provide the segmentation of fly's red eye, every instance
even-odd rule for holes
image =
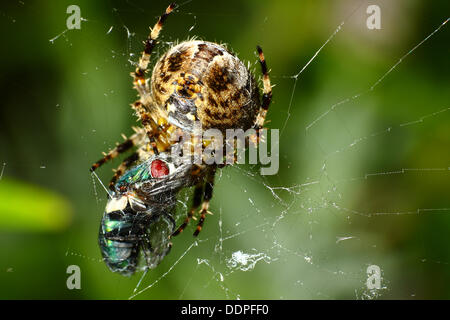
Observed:
[[[160,178],[165,176],[169,174],[169,169],[165,162],[164,162],[161,160],[157,159],[157,160],[152,161],[151,166],[151,174],[153,178]]]

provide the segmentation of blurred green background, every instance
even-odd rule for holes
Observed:
[[[135,299],[432,299],[450,299],[450,176],[450,130],[449,25],[444,26],[405,59],[371,91],[367,91],[406,53],[440,26],[450,15],[449,1],[233,1],[217,2],[195,0],[183,2],[165,24],[160,44],[152,62],[173,43],[193,36],[228,44],[259,75],[255,46],[262,45],[271,73],[274,97],[268,116],[268,127],[281,129],[279,174],[261,177],[258,166],[235,166],[222,169],[217,178],[211,210],[197,244],[192,236],[193,226],[174,240],[172,252],[144,278],[141,289],[150,286]],[[169,3],[161,1],[21,1],[2,2],[0,6],[1,59],[0,160],[0,298],[125,299],[131,297],[141,274],[128,279],[110,272],[101,260],[96,237],[107,197],[101,185],[89,174],[90,165],[137,124],[129,106],[136,98],[129,75],[142,49],[142,40]],[[84,19],[79,30],[66,30],[67,6],[77,4]],[[369,30],[366,26],[368,4],[377,4],[381,9],[381,30]],[[377,264],[382,272],[381,290],[368,290],[366,268]],[[67,266],[78,265],[81,269],[81,290],[67,290]],[[295,77],[343,21],[342,27],[305,70]],[[98,175],[107,183],[118,161],[100,168]],[[182,203],[189,202],[189,190],[179,196]],[[178,213],[181,220],[187,210],[181,203]]]

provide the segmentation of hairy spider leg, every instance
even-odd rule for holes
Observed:
[[[131,75],[133,78],[134,87],[138,92],[140,96],[140,100],[136,102],[132,105],[147,132],[152,149],[155,154],[159,154],[158,143],[163,146],[164,151],[169,145],[169,141],[158,141],[160,140],[168,140],[159,138],[160,132],[166,132],[169,127],[163,115],[157,115],[156,118],[152,117],[150,111],[151,107],[154,103],[149,90],[145,76],[150,60],[151,54],[157,43],[157,39],[165,21],[169,15],[175,8],[176,4],[174,2],[168,6],[166,10],[159,18],[157,22],[151,30],[150,34],[144,42],[145,48],[139,60],[138,66],[135,71]]]
[[[177,4],[173,3],[168,6],[166,10],[159,18],[157,22],[151,30],[151,31],[147,38],[144,42],[145,48],[139,61],[138,67],[136,68],[135,72],[131,73],[134,80],[134,86],[141,96],[144,96],[148,91],[146,87],[147,86],[145,76],[150,60],[151,54],[153,50],[157,43],[157,39],[159,35],[165,21],[169,15],[174,9]]]
[[[216,166],[214,166],[208,171],[207,176],[207,180],[205,184],[205,186],[203,198],[203,202],[201,206],[200,214],[200,218],[195,231],[193,235],[196,237],[200,232],[202,229],[206,216],[206,214],[212,214],[209,210],[208,212],[210,201],[213,195],[214,179],[216,171]]]
[[[129,150],[133,147],[139,144],[140,142],[143,138],[145,134],[144,130],[140,129],[142,130],[137,129],[137,132],[120,144],[118,144],[115,148],[110,151],[102,158],[92,165],[90,169],[91,172],[95,171],[98,168],[107,162],[115,158],[121,154]]]
[[[168,123],[164,117],[160,116],[151,116],[156,113],[151,113],[147,111],[144,104],[139,100],[132,104],[132,108],[134,109],[146,132],[149,139],[150,145],[154,154],[158,155],[160,151],[164,152],[171,146],[174,141],[170,140],[176,136],[172,136],[176,129],[176,127]]]
[[[257,45],[257,49],[259,57],[259,61],[261,66],[263,77],[263,94],[261,106],[256,120],[254,128],[258,131],[263,128],[265,119],[272,99],[272,89],[268,72],[268,70],[263,52],[261,47]]]
[[[157,155],[159,154],[156,141],[157,140],[162,129],[160,125],[159,127],[157,124],[148,112],[140,100],[132,104],[132,108],[135,110],[138,117],[147,133],[153,152]]]

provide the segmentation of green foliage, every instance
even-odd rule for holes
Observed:
[[[4,177],[0,180],[0,229],[17,232],[60,232],[66,229],[70,224],[72,213],[72,209],[67,199],[53,192],[46,190],[42,187],[36,186],[8,178]]]

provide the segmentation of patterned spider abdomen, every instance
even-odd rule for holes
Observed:
[[[168,122],[192,133],[194,121],[200,121],[203,129],[214,128],[224,131],[229,128],[241,128],[245,130],[253,126],[260,107],[259,89],[252,75],[239,59],[222,46],[215,43],[203,41],[186,41],[175,46],[162,56],[155,66],[152,75],[152,93],[155,103],[166,111]]]

